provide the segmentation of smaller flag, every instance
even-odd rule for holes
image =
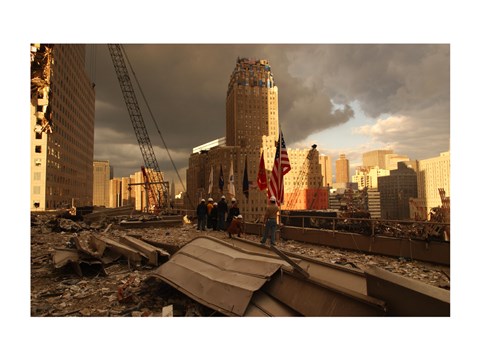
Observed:
[[[263,150],[262,151],[259,165],[259,169],[257,177],[257,181],[258,187],[260,191],[266,190],[268,186],[267,183],[267,177],[265,167],[264,157]]]
[[[213,186],[213,166],[211,166],[211,170],[210,174],[209,179],[208,194],[210,195],[212,194]]]
[[[228,193],[233,197],[235,197],[235,192],[234,175],[233,164],[233,160],[231,160],[230,172],[229,174]]]
[[[245,163],[243,179],[243,189],[242,189],[245,196],[248,200],[249,194],[249,184],[247,166],[247,157],[245,157]]]
[[[223,171],[223,167],[221,165],[220,167],[219,184],[219,188],[222,193],[223,193],[224,183]]]

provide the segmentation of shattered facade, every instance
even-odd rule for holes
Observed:
[[[31,211],[43,211],[64,207],[93,205],[93,157],[95,102],[94,86],[87,75],[85,67],[85,45],[77,44],[63,44],[59,45],[43,44],[31,44],[31,134]]]

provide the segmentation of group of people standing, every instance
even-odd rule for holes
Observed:
[[[222,196],[218,203],[211,198],[208,198],[208,204],[203,198],[197,207],[197,230],[205,231],[207,228],[217,231],[226,231],[230,238],[233,234],[239,236],[244,232],[243,225],[243,219],[235,197],[231,199],[231,205],[228,206],[225,196]],[[276,199],[273,195],[269,200],[263,220],[265,226],[261,242],[262,246],[266,243],[267,237],[270,237],[270,244],[275,246],[275,235],[277,224],[277,216],[279,209]]]
[[[217,231],[228,231],[234,221],[238,219],[242,219],[238,205],[235,198],[232,198],[230,207],[228,205],[225,196],[222,196],[218,203],[211,198],[208,198],[208,204],[203,198],[199,204],[198,204],[196,213],[197,215],[197,230],[205,231],[208,228]],[[239,234],[243,231],[243,227],[240,232],[237,231],[233,233]],[[235,221],[235,223],[239,223],[241,221]],[[234,227],[237,228],[238,224]]]

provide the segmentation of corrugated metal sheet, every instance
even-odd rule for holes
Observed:
[[[293,272],[292,266],[282,260],[262,256],[232,246],[214,238],[203,236],[194,239],[182,248],[166,263],[155,270],[152,275],[160,278],[197,301],[226,315],[233,316],[245,316],[254,292],[262,287],[270,278],[276,272],[282,267]],[[254,316],[263,316],[261,310],[250,307],[248,313]],[[279,313],[288,314],[287,310],[279,307]]]

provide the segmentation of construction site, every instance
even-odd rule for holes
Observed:
[[[311,210],[314,205],[326,200],[322,176],[311,177],[312,189],[305,188],[311,174],[312,158],[319,172],[318,152],[315,145],[308,151],[302,166],[295,173],[294,189],[286,199],[286,205],[279,215],[275,246],[261,246],[260,240],[264,230],[261,211],[246,208],[248,196],[242,199],[245,211],[244,232],[239,236],[229,237],[225,231],[198,231],[195,211],[199,186],[193,180],[206,177],[212,164],[204,163],[201,176],[186,174],[190,182],[183,209],[176,209],[169,203],[169,188],[158,165],[127,68],[122,45],[110,44],[108,48],[143,158],[141,182],[128,184],[138,186],[144,190],[140,212],[134,205],[108,209],[90,206],[80,200],[61,210],[47,209],[60,205],[61,194],[55,194],[44,202],[38,195],[49,192],[43,184],[32,190],[31,238],[31,317],[450,317],[450,200],[443,189],[438,189],[443,204],[432,209],[427,219],[420,221],[403,221],[372,218],[365,208],[364,192],[347,191],[336,199],[343,205],[337,211]],[[51,46],[38,46],[32,56],[32,119],[35,141],[42,142],[35,150],[32,181],[43,178],[38,169],[61,169],[58,152],[44,151],[54,127],[49,102],[52,97],[50,85]],[[268,62],[237,59],[237,70],[247,74],[246,66],[256,67],[251,76],[269,76],[267,81],[251,81],[251,86],[257,86],[269,96],[272,103],[278,102]],[[273,156],[274,140],[278,134],[278,115],[271,111],[270,126],[265,129],[273,133],[262,140],[246,137],[257,147],[249,152],[255,160],[252,164],[257,168],[259,148]],[[210,162],[226,153],[241,170],[240,153],[235,131],[227,133],[227,147],[210,150]],[[228,96],[250,84],[244,79],[232,81]],[[90,181],[91,174],[82,179],[78,174],[71,182],[72,191]],[[83,190],[82,198],[88,198],[90,190]],[[165,143],[163,144],[175,169],[175,165]],[[60,180],[70,185],[70,180],[59,176]],[[204,153],[191,157],[200,161]],[[295,210],[298,203],[307,210]]]

